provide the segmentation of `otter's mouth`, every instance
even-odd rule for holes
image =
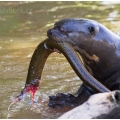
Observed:
[[[46,42],[44,45],[45,49],[50,49],[51,51],[56,52],[60,54],[62,53],[58,50],[59,49],[53,48],[51,49],[47,47]]]
[[[58,53],[61,54],[61,53],[58,49],[54,48],[53,51]]]

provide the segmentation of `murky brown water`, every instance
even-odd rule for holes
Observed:
[[[54,94],[58,92],[70,93],[74,94],[80,86],[81,82],[74,72],[71,68],[69,64],[66,60],[63,55],[55,53],[49,57],[45,66],[40,87],[36,94],[36,102],[34,107],[32,107],[30,94],[23,100],[14,105],[12,105],[8,114],[8,106],[12,101],[20,92],[23,88],[25,84],[27,72],[29,64],[32,54],[36,47],[40,42],[46,38],[46,31],[53,26],[54,23],[59,20],[65,18],[85,18],[92,19],[96,20],[104,25],[110,29],[117,34],[120,35],[120,2],[61,2],[0,2],[0,105],[0,118],[56,118],[69,109],[70,108],[58,109],[52,109],[47,106],[48,102],[48,96]]]

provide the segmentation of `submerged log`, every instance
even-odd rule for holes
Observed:
[[[58,118],[61,119],[91,119],[95,118],[106,119],[106,118],[111,119],[116,118],[120,118],[120,112],[119,114],[120,106],[120,91],[116,90],[112,92],[100,93],[92,95],[88,100],[81,105],[67,112],[60,117]]]

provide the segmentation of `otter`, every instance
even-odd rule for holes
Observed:
[[[63,19],[63,20],[56,22],[53,28],[49,30],[48,30],[47,34],[49,38],[53,41],[59,40],[60,41],[66,41],[70,44],[71,44],[75,51],[77,51],[82,57],[82,59],[84,63],[85,68],[89,71],[89,73],[101,83],[105,86],[111,91],[120,89],[120,41],[120,37],[115,34],[104,26],[96,21],[87,19]],[[98,93],[99,92],[95,90],[88,85],[83,82],[83,83],[78,91],[76,95],[76,97],[81,97],[82,94],[83,96],[86,94],[89,96],[93,94]],[[54,103],[54,99],[53,102],[51,97],[50,96],[51,101],[50,104]]]
[[[16,97],[15,102],[21,100],[26,93],[32,90],[33,96],[37,89],[39,85],[39,83],[44,65],[47,58],[52,52],[59,51],[64,54],[68,61],[71,65],[74,70],[81,79],[83,82],[75,96],[76,97],[80,97],[86,95],[87,99],[93,94],[100,92],[108,92],[111,90],[119,90],[120,88],[120,62],[119,64],[120,56],[120,37],[115,34],[108,29],[104,26],[96,21],[87,19],[83,19],[79,18],[81,19],[64,19],[57,22],[55,24],[53,28],[47,31],[47,34],[48,38],[39,45],[38,46],[35,51],[32,57],[29,68],[26,82],[25,87],[22,91],[21,94]],[[51,106],[56,102],[53,101],[57,100],[57,96],[51,96],[50,98],[50,102]],[[83,64],[78,57],[77,52],[82,58]],[[65,95],[64,99],[67,96]]]
[[[58,39],[64,41],[68,41],[72,46],[82,57],[86,68],[92,76],[93,76],[108,88],[111,90],[119,89],[120,77],[120,37],[115,34],[109,30],[101,24],[93,20],[81,19],[65,19],[55,23],[54,27],[52,29],[48,30],[48,37],[54,41],[54,40]]]

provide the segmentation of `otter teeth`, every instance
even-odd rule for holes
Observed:
[[[45,42],[44,45],[45,49],[49,49],[48,48]]]

